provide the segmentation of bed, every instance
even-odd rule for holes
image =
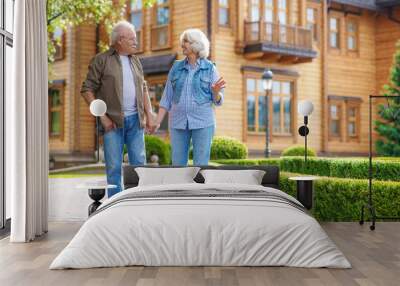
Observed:
[[[204,170],[208,169],[241,170],[256,169],[265,171],[260,185],[229,183],[206,183],[199,172],[192,183],[151,185],[138,187],[139,177],[133,166],[125,166],[124,171],[124,191],[105,201],[100,207],[84,224],[72,240],[50,265],[50,269],[109,267],[140,265],[149,266],[272,266],[350,268],[350,263],[317,222],[296,199],[279,190],[279,168],[272,166],[256,166],[248,167],[238,166],[200,167]]]

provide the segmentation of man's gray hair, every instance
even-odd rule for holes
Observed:
[[[199,29],[187,29],[181,34],[180,38],[180,42],[181,46],[182,44],[185,39],[190,42],[190,45],[193,51],[194,52],[198,54],[200,58],[206,58],[209,56],[210,44],[210,43],[205,34]]]
[[[130,23],[126,21],[119,21],[113,28],[111,34],[111,45],[113,45],[120,39],[121,33],[122,30],[127,29],[132,30],[135,34],[135,27]]]

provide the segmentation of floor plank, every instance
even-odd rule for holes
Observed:
[[[130,267],[107,268],[78,270],[66,270],[50,271],[48,267],[52,261],[71,239],[80,227],[81,223],[58,223],[52,222],[49,233],[29,244],[10,244],[8,238],[0,240],[0,285],[4,286],[25,285],[64,285],[68,286],[77,285],[125,285],[148,286],[182,286],[186,285],[197,286],[251,286],[282,285],[317,286],[321,285],[372,286],[384,286],[399,285],[398,276],[400,272],[400,222],[379,222],[375,231],[370,231],[367,225],[361,226],[356,223],[323,223],[323,227],[330,237],[343,252],[352,264],[353,269],[314,269],[278,267]]]

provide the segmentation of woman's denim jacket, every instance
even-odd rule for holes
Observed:
[[[192,88],[195,102],[199,104],[203,104],[209,102],[213,100],[212,89],[211,90],[213,69],[214,64],[210,61],[206,59],[200,58],[200,66],[193,76],[192,83]],[[171,74],[170,78],[172,86],[174,92],[172,100],[176,105],[179,102],[188,73],[188,68],[186,64],[186,60],[180,60],[175,62],[171,70]]]

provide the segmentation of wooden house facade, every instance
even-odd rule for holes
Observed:
[[[388,79],[396,43],[400,38],[400,1],[380,0],[194,0],[158,0],[154,7],[144,8],[140,0],[127,3],[126,19],[136,26],[139,43],[138,55],[141,59],[150,88],[153,106],[157,110],[169,69],[175,60],[182,58],[178,37],[187,28],[199,28],[205,32],[211,43],[210,57],[227,83],[224,106],[216,108],[217,122],[216,135],[231,136],[244,142],[252,152],[262,152],[265,147],[265,115],[269,114],[270,146],[274,154],[289,146],[303,143],[297,131],[303,120],[297,112],[297,102],[305,99],[313,101],[314,109],[309,121],[310,135],[310,146],[320,153],[344,153],[351,154],[368,153],[368,94],[378,94]],[[69,157],[76,155],[92,157],[95,146],[95,122],[79,93],[81,83],[85,77],[90,59],[98,52],[98,41],[108,37],[101,27],[83,25],[54,35],[62,38],[62,45],[57,48],[57,60],[53,65],[51,76],[53,81],[49,90],[49,102],[50,150],[53,155]],[[265,68],[271,69],[274,75],[272,92],[267,96],[262,88],[261,77]],[[160,136],[166,136],[168,127],[166,120],[161,127]]]

